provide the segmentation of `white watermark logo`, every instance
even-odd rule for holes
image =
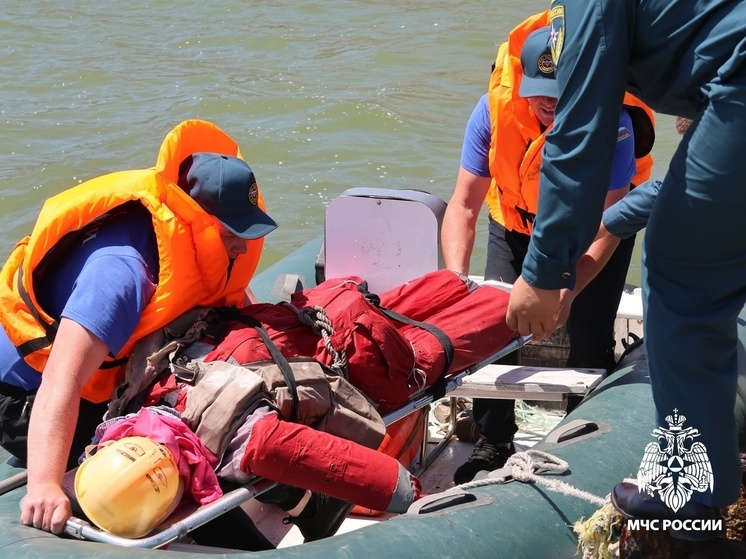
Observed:
[[[638,488],[652,496],[657,493],[662,502],[675,513],[687,503],[695,491],[699,492],[712,491],[714,484],[713,473],[705,445],[694,440],[701,435],[697,429],[683,426],[686,420],[685,416],[679,414],[678,409],[674,409],[673,414],[666,417],[669,428],[655,428],[652,434],[657,437],[657,442],[647,444],[637,475]]]
[[[626,520],[628,530],[666,531],[672,530],[677,531],[720,531],[724,529],[724,521],[722,517],[717,519],[630,519]]]

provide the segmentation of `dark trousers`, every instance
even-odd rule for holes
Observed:
[[[613,328],[636,238],[632,237],[621,242],[607,264],[598,275],[574,300],[567,324],[570,341],[570,352],[566,363],[566,367],[601,368],[612,371],[616,364],[614,353],[616,343]],[[498,223],[490,218],[485,279],[514,283],[520,274],[530,239],[528,235],[507,231]],[[473,414],[482,436],[494,443],[506,443],[511,441],[517,429],[515,422],[514,400],[489,399],[474,399]],[[517,364],[517,351],[499,360],[499,364]]]
[[[24,463],[28,460],[27,441],[29,422],[31,411],[36,394],[36,390],[29,391],[4,383],[0,383],[0,446]],[[96,426],[100,423],[108,407],[107,403],[97,404],[81,399],[78,416],[78,420],[67,465],[67,471],[78,466],[78,458],[84,453],[86,445],[90,445]]]
[[[696,429],[695,443],[703,450],[697,459],[701,465],[709,457],[712,491],[694,491],[690,500],[716,507],[724,507],[737,500],[743,483],[738,443],[738,422],[742,425],[744,414],[743,394],[746,383],[742,342],[746,296],[746,181],[741,163],[746,127],[746,69],[743,65],[733,77],[719,76],[701,88],[704,107],[679,144],[670,164],[648,223],[644,239],[642,289],[645,312],[644,330],[647,361],[657,416],[657,425],[668,430],[674,411],[687,421],[676,429]]]

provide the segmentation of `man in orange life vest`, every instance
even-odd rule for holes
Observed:
[[[238,146],[215,125],[197,120],[183,122],[164,139],[155,168],[120,172],[93,179],[49,199],[43,207],[32,234],[16,245],[0,277],[0,445],[28,465],[28,491],[21,508],[22,523],[60,534],[71,513],[71,505],[61,486],[65,470],[73,468],[103,415],[127,357],[135,342],[196,305],[243,305],[249,302],[246,289],[258,262],[264,236],[278,226],[263,210],[264,204],[251,168],[241,159]]]
[[[475,235],[476,223],[482,203],[486,202],[490,212],[489,237],[485,278],[512,283],[517,279],[528,247],[538,200],[538,180],[545,135],[553,124],[557,93],[549,42],[548,11],[529,18],[512,31],[509,38],[499,49],[488,92],[480,100],[467,125],[456,186],[447,208],[442,227],[442,244],[446,267],[461,273],[468,274]],[[615,366],[613,326],[635,240],[634,235],[620,243],[604,268],[580,295],[569,291],[565,293],[568,303],[575,297],[567,324],[571,343],[567,366],[611,369]],[[455,471],[454,482],[459,484],[471,481],[478,471],[499,469],[515,450],[512,440],[516,430],[513,400],[476,400],[473,406],[474,418],[480,430],[480,437],[469,459]],[[652,139],[652,112],[630,96],[620,114],[614,167],[606,198],[606,208],[629,192],[630,183],[639,184],[649,177],[652,161],[648,153],[653,143],[636,151],[633,125],[648,123],[642,139]],[[512,354],[501,363],[515,364],[517,356]],[[605,249],[600,243],[591,248],[600,252]]]

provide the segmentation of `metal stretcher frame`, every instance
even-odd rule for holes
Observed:
[[[229,491],[212,503],[199,507],[190,514],[178,519],[183,513],[178,510],[163,524],[148,536],[139,538],[128,538],[109,533],[98,528],[87,521],[76,517],[69,518],[63,531],[66,535],[79,539],[132,548],[160,548],[174,541],[234,508],[264,493],[274,487],[278,483],[255,476],[247,483]],[[446,395],[462,384],[464,378],[485,366],[517,350],[530,340],[532,336],[518,336],[488,357],[460,372],[449,375],[446,380],[445,391]],[[427,450],[428,428],[424,429],[424,439],[421,446],[420,467],[414,475],[419,475],[429,467],[446,446],[455,433],[456,415],[455,399],[451,399],[450,417],[448,430],[433,450]],[[442,395],[436,397],[432,387],[420,396],[410,401],[398,409],[385,415],[382,419],[387,426],[417,411],[427,407]],[[486,281],[479,284],[503,288],[504,284],[497,282]]]
[[[414,474],[419,476],[432,464],[449,442],[455,433],[457,411],[455,398],[450,398],[450,412],[448,429],[436,446],[431,450],[427,449],[428,432],[425,428],[424,439],[421,446],[420,467]],[[485,366],[517,350],[531,339],[531,336],[516,337],[500,350],[487,358],[461,372],[449,376],[446,385],[445,392],[446,396],[456,388],[462,384],[464,378]],[[435,394],[431,391],[383,417],[384,421],[387,426],[418,410],[430,405],[435,399]]]
[[[115,535],[101,530],[85,520],[75,517],[70,518],[65,525],[64,533],[75,538],[126,547],[158,548],[174,541],[226,512],[271,489],[277,484],[258,477],[248,483],[225,493],[222,497],[211,503],[198,508],[186,517],[163,526],[156,532],[143,538],[128,538]],[[520,337],[514,339],[500,350],[481,362],[459,373],[451,375],[446,384],[446,395],[462,383],[464,377],[484,366],[518,349],[528,341],[529,337]],[[441,441],[429,452],[426,444],[422,443],[421,465],[417,475],[429,467],[446,446],[455,432],[455,402],[451,401],[451,417],[448,430]],[[383,417],[384,423],[388,426],[414,412],[430,405],[434,400],[434,393],[427,393]]]

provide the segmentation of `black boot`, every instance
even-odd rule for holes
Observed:
[[[280,483],[257,497],[257,501],[267,504],[273,504],[279,506],[282,510],[287,511],[291,510],[297,506],[305,495],[307,490]]]
[[[507,444],[495,444],[489,441],[485,438],[481,437],[475,446],[471,455],[464,464],[458,467],[454,473],[454,484],[459,485],[472,481],[479,471],[492,471],[504,466],[509,457],[516,453],[513,443]]]
[[[615,486],[611,494],[611,502],[614,508],[624,517],[628,519],[657,520],[659,525],[663,526],[663,521],[669,521],[668,533],[675,538],[693,541],[700,541],[715,538],[726,537],[725,522],[719,509],[689,500],[675,512],[663,502],[658,495],[651,495],[638,489],[637,485],[633,483],[623,482]]]
[[[305,508],[298,517],[287,517],[283,519],[283,523],[292,523],[297,526],[304,537],[304,541],[308,542],[326,538],[335,534],[347,516],[354,506],[353,504],[322,494],[314,492]]]

